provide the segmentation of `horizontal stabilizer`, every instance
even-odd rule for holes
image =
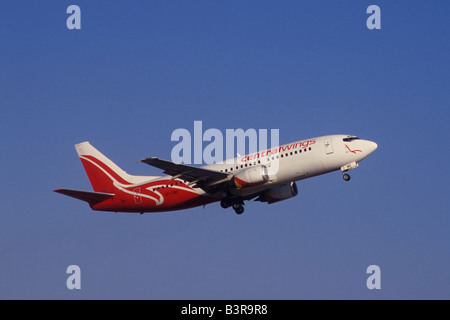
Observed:
[[[66,189],[58,189],[53,191],[67,196],[68,196],[84,201],[85,201],[92,205],[103,201],[111,198],[115,196],[115,194],[109,193],[92,192]]]

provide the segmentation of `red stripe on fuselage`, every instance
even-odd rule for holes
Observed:
[[[142,191],[140,194],[142,202],[140,204],[136,204],[134,200],[134,195],[128,194],[117,189],[116,196],[112,199],[97,204],[92,207],[94,210],[105,211],[128,212],[154,212],[173,211],[195,207],[218,201],[219,199],[196,193],[193,189],[185,185],[181,186],[170,186],[173,181],[167,180],[162,180],[153,182],[140,186]],[[158,205],[154,200],[147,198],[141,195],[147,195],[162,201],[162,203]],[[153,191],[153,188],[158,188],[159,185],[159,190]],[[133,187],[125,189],[132,191]],[[164,188],[160,187],[164,184]]]
[[[346,147],[351,153],[356,154],[356,152],[362,152],[362,150],[352,150],[348,147],[349,146],[345,144]]]
[[[195,207],[218,201],[218,199],[196,193],[194,189],[181,181],[165,179],[150,181],[142,184],[138,184],[142,192],[136,195],[134,192],[135,185],[127,181],[109,167],[104,163],[93,156],[83,154],[80,158],[87,172],[95,191],[102,192],[111,192],[116,193],[114,197],[99,203],[92,206],[92,209],[101,211],[130,212],[152,212],[173,211]],[[126,193],[115,187],[111,178],[122,184],[125,189],[133,193],[133,194]],[[135,195],[142,197],[142,202],[137,205],[135,201]],[[157,201],[144,197],[145,194],[158,200]],[[163,200],[161,204],[157,205],[160,200]]]

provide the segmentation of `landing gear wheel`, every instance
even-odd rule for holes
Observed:
[[[343,176],[343,179],[346,181],[350,181],[351,177],[349,174],[345,173]]]
[[[245,209],[244,208],[241,204],[234,204],[233,207],[234,211],[235,209],[236,214],[240,215],[244,213]]]
[[[230,201],[223,199],[220,203],[221,207],[224,209],[230,208],[229,207],[233,204]]]

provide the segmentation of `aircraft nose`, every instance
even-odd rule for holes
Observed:
[[[366,141],[367,149],[367,153],[369,153],[369,154],[373,152],[377,149],[378,146],[377,143],[376,143],[372,141]]]

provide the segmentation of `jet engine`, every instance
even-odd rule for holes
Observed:
[[[266,166],[262,165],[261,166],[257,166],[249,168],[237,173],[233,178],[232,182],[233,181],[236,188],[240,189],[260,185],[265,183],[269,181],[268,170]]]
[[[264,192],[257,200],[259,201],[266,202],[269,204],[289,199],[298,195],[298,188],[295,182],[291,182],[290,184],[283,185],[275,187],[274,188]]]

